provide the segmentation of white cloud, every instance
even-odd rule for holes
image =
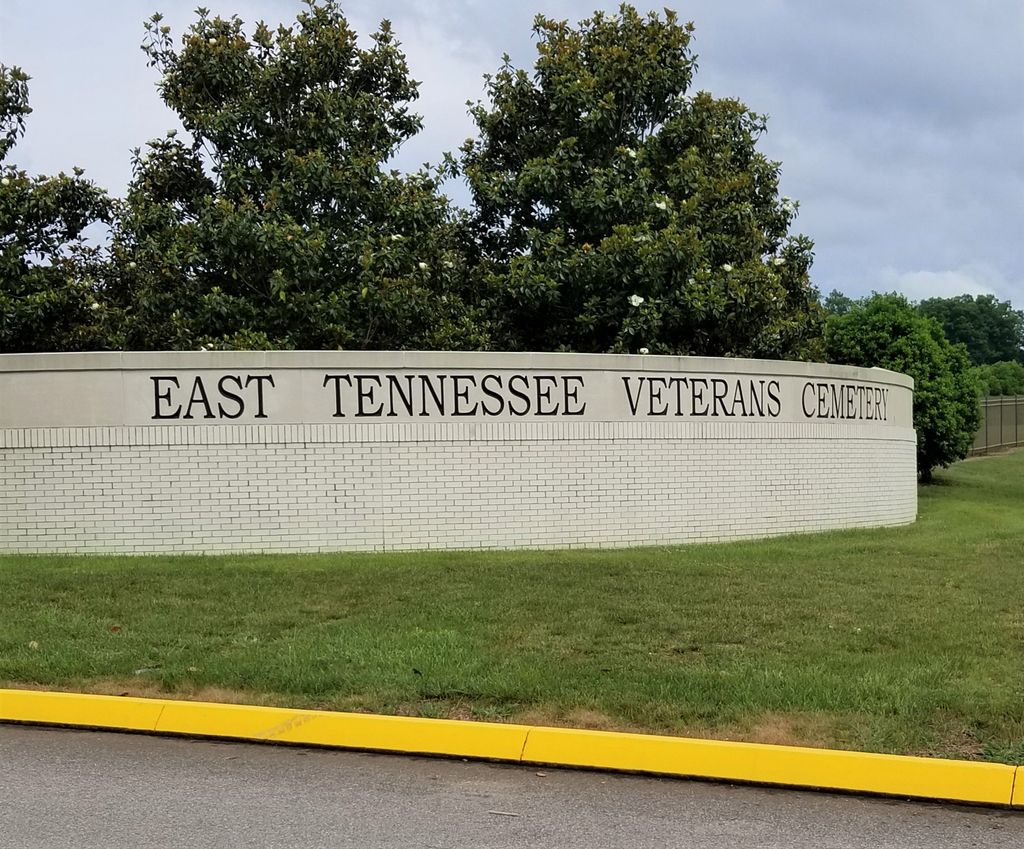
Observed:
[[[897,291],[916,301],[933,297],[951,297],[963,294],[975,295],[991,294],[1003,299],[1013,296],[1015,288],[1018,302],[1021,288],[1019,283],[1014,287],[993,267],[982,264],[975,264],[955,269],[899,271],[890,267],[883,269],[878,276],[880,291]]]
[[[395,20],[395,31],[401,33],[401,46],[406,55],[412,77],[419,82],[419,98],[411,105],[414,111],[424,116],[424,129],[403,146],[396,158],[395,165],[405,170],[415,170],[424,163],[438,164],[444,151],[456,152],[466,138],[476,134],[475,126],[468,114],[467,101],[482,99],[484,92],[483,76],[494,61],[480,44],[450,36],[433,24],[414,20]]]

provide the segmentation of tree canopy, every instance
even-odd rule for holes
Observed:
[[[942,326],[947,337],[951,342],[965,344],[973,364],[980,365],[1015,360],[1024,364],[1024,312],[1014,309],[1009,301],[1000,301],[992,294],[974,296],[965,294],[955,297],[925,299],[918,305],[921,313],[937,320]]]
[[[823,300],[822,305],[828,315],[844,315],[856,306],[856,300],[833,288]]]
[[[61,173],[55,177],[31,176],[6,160],[26,128],[26,118],[30,113],[28,83],[30,78],[19,68],[0,65],[0,351],[40,352],[58,350],[84,350],[108,347],[108,334],[103,330],[97,278],[98,260],[96,249],[87,247],[83,232],[92,224],[109,220],[111,206],[105,192],[83,177],[82,171],[76,168],[71,175]]]
[[[110,296],[124,315],[124,346],[131,348],[474,348],[488,345],[487,319],[465,301],[469,288],[461,218],[438,191],[438,173],[404,174],[383,167],[391,154],[420,128],[420,119],[409,110],[418,90],[386,21],[363,49],[335,2],[321,2],[299,13],[294,25],[272,29],[260,21],[248,36],[240,19],[212,17],[203,8],[177,47],[158,14],[147,23],[144,51],[161,76],[158,88],[163,101],[179,116],[188,138],[169,133],[134,154],[134,175],[114,226],[108,284]]]
[[[643,16],[626,4],[615,14],[596,13],[576,26],[539,15],[534,21],[538,55],[532,74],[506,61],[486,82],[490,103],[471,108],[480,135],[463,145],[460,163],[471,189],[483,280],[500,301],[500,340],[510,348],[781,357],[807,357],[818,351],[822,313],[808,275],[812,257],[810,240],[788,234],[797,204],[778,194],[779,165],[755,150],[766,120],[735,100],[688,93],[696,61],[690,50],[692,24],[681,24],[673,11]]]

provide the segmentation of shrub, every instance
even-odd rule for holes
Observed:
[[[989,396],[1003,396],[1024,395],[1024,365],[1015,361],[1005,361],[977,367],[974,371],[983,394]]]
[[[875,294],[854,304],[846,314],[829,316],[826,326],[826,350],[830,362],[867,367],[882,367],[907,374],[914,379],[913,418],[918,440],[917,453],[919,475],[922,482],[929,482],[936,466],[945,466],[966,456],[980,423],[977,383],[965,346],[949,344],[938,322],[919,313],[901,294]]]

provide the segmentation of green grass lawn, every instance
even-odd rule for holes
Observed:
[[[504,721],[517,721],[1024,762],[1024,451],[961,463],[921,490],[919,522],[897,529],[850,531],[746,543],[607,551],[427,553],[375,555],[118,557],[0,557],[0,686],[30,686]]]

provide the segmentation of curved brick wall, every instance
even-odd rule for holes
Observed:
[[[716,540],[912,522],[916,514],[915,434],[911,422],[912,381],[889,371],[790,362],[607,355],[325,352],[178,352],[166,353],[2,355],[0,368],[0,552],[169,552],[367,550],[444,548],[620,546]]]

